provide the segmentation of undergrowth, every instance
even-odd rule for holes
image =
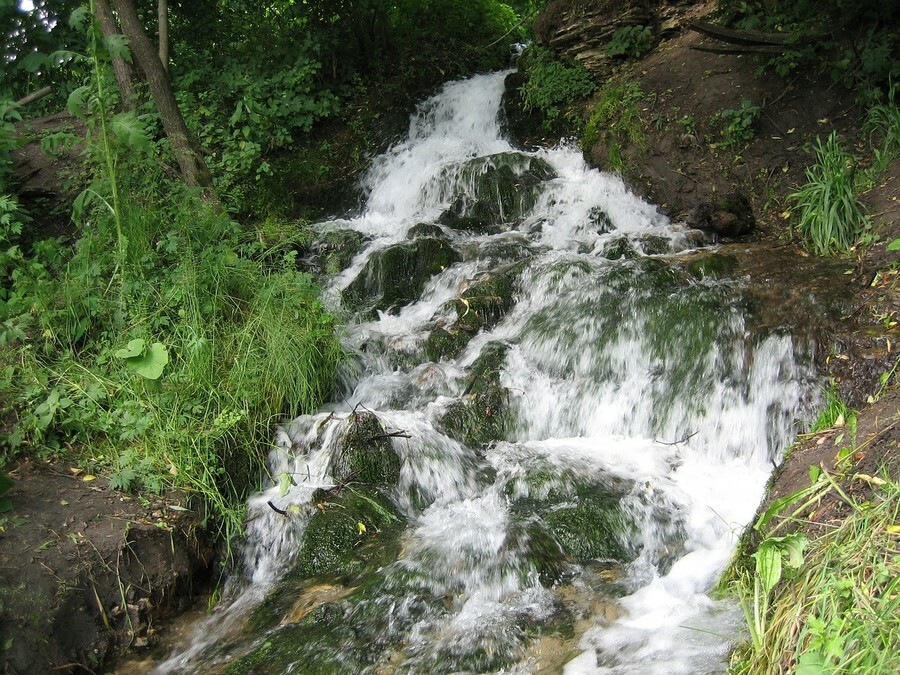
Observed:
[[[645,97],[638,82],[623,77],[609,82],[604,86],[595,99],[592,112],[587,122],[582,140],[582,148],[587,153],[599,142],[603,141],[608,153],[608,170],[621,173],[625,168],[623,150],[629,146],[643,148],[646,142],[646,133],[638,105]]]

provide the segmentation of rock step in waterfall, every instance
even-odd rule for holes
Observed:
[[[796,422],[808,412],[815,379],[809,345],[798,344],[786,329],[749,330],[754,304],[746,298],[732,258],[715,252],[710,235],[673,223],[629,192],[618,178],[593,170],[568,146],[526,153],[502,137],[499,112],[505,72],[450,83],[413,116],[408,138],[374,161],[365,186],[368,206],[358,215],[323,223],[309,265],[330,276],[325,297],[348,321],[343,341],[350,355],[336,399],[321,411],[281,425],[270,460],[272,485],[251,499],[242,568],[230,580],[218,612],[196,629],[194,640],[159,669],[163,672],[284,672],[359,673],[506,672],[631,673],[638,661],[642,672],[679,673],[722,672],[729,635],[737,635],[736,608],[707,595],[760,496],[772,462],[794,435]]]

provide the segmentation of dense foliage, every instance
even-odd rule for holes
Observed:
[[[171,142],[162,132],[161,113],[135,70],[136,107],[123,112],[111,68],[115,59],[132,61],[127,39],[103,33],[85,5],[67,0],[39,0],[32,12],[4,5],[0,18],[6,66],[0,80],[0,164],[0,406],[4,417],[2,465],[15,458],[53,459],[68,455],[89,470],[106,471],[114,488],[159,491],[172,486],[187,491],[227,535],[240,529],[243,498],[257,485],[274,421],[316,408],[330,393],[341,354],[333,321],[318,300],[318,288],[297,260],[308,237],[304,223],[266,217],[280,206],[260,203],[267,181],[295,181],[272,168],[311,142],[323,121],[351,129],[342,142],[363,148],[367,131],[353,119],[377,120],[378,112],[361,111],[359,101],[385,99],[384,92],[402,92],[401,106],[447,78],[507,64],[520,19],[514,8],[494,0],[431,0],[252,3],[215,0],[171,1],[169,78],[179,107],[214,176],[218,200],[184,187],[176,171]],[[87,135],[58,133],[43,138],[46,147],[81,147],[84,161],[72,179],[84,189],[74,203],[75,239],[45,238],[49,223],[33,223],[15,197],[10,152],[26,140],[13,124],[22,112],[9,102],[48,84],[55,91],[40,104],[47,109],[64,105],[86,123]],[[147,35],[156,36],[156,3],[135,2]],[[357,158],[356,171],[365,163],[361,148],[341,151]],[[321,168],[328,173],[331,154],[321,153]]]

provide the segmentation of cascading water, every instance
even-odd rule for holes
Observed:
[[[503,139],[498,115],[505,73],[449,84],[414,116],[408,139],[376,160],[367,180],[368,204],[362,216],[321,224],[322,232],[354,230],[367,242],[345,270],[333,276],[325,296],[351,320],[343,341],[352,357],[339,400],[315,415],[301,417],[280,428],[270,462],[273,486],[251,499],[242,571],[230,581],[219,611],[197,629],[192,644],[161,666],[162,672],[306,672],[722,673],[726,648],[739,632],[736,609],[707,595],[757,504],[772,463],[794,433],[794,422],[806,414],[814,375],[810,359],[786,331],[751,332],[740,281],[691,275],[689,264],[708,243],[700,233],[680,227],[628,192],[620,179],[589,169],[570,147],[521,153]],[[344,513],[355,528],[351,562],[336,562],[312,544],[334,513]],[[345,468],[347,448],[365,427],[371,462],[389,467],[368,482]]]

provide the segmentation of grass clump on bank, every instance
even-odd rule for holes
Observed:
[[[820,535],[810,540],[798,533],[764,539],[754,555],[756,570],[743,572],[736,585],[751,624],[751,641],[733,652],[730,673],[889,673],[900,672],[900,556],[897,551],[900,534],[900,484],[891,479],[866,476],[855,479],[868,481],[874,489],[870,499],[859,503],[841,492],[852,512],[839,523],[824,527]],[[821,489],[841,490],[830,476],[821,483]]]
[[[315,408],[332,391],[335,369],[343,354],[334,335],[334,323],[320,303],[312,277],[298,270],[290,237],[269,245],[177,182],[140,178],[140,186],[124,186],[117,225],[107,201],[98,199],[84,210],[80,238],[71,246],[59,240],[43,240],[16,249],[13,261],[4,268],[7,291],[0,309],[3,364],[0,392],[8,421],[3,458],[67,459],[93,470],[107,471],[112,487],[123,490],[182,490],[226,537],[240,530],[246,494],[257,487],[274,421]],[[102,195],[102,181],[89,189]]]

